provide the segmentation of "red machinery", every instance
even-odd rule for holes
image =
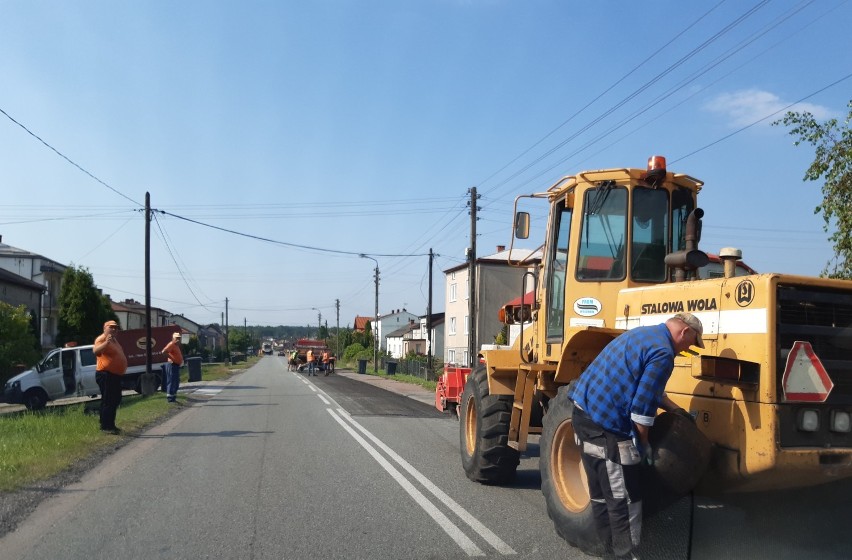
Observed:
[[[448,365],[444,367],[444,372],[439,378],[436,386],[435,403],[437,409],[442,412],[450,411],[454,415],[458,415],[458,407],[467,377],[471,373],[471,368],[467,367],[459,367],[452,365]]]

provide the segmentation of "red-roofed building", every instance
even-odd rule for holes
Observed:
[[[373,317],[368,317],[356,316],[354,322],[354,332],[365,332],[367,324],[373,321]]]

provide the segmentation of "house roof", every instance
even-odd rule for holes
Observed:
[[[0,269],[0,281],[10,284],[14,284],[40,292],[43,292],[47,289],[43,286],[26,278],[11,272],[4,269]]]
[[[419,328],[419,324],[415,323],[410,323],[405,326],[398,329],[388,334],[386,338],[397,337],[401,337],[417,328]]]
[[[490,255],[478,257],[476,262],[480,264],[499,264],[508,265],[508,261],[511,255],[512,262],[517,262],[523,260],[527,261],[531,265],[535,264],[541,260],[543,252],[539,249],[534,250],[518,248],[514,248],[511,252],[507,249]],[[468,268],[468,263],[466,262],[443,271],[445,274]]]
[[[356,331],[365,331],[367,323],[372,321],[372,317],[355,316],[354,329]]]
[[[62,268],[60,272],[66,268],[66,266],[58,262],[38,254],[0,242],[0,256],[3,256],[32,259],[40,259],[55,264]]]

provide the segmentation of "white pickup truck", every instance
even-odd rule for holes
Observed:
[[[92,345],[59,348],[49,351],[41,362],[31,369],[14,376],[6,382],[1,401],[14,404],[24,404],[28,409],[38,410],[44,407],[48,401],[75,396],[81,397],[86,396],[93,397],[101,394],[95,378],[96,362]],[[121,331],[117,337],[128,359],[128,368],[122,380],[122,388],[141,392],[140,375],[146,371],[145,356],[145,344],[147,339],[144,329]],[[152,328],[152,360],[154,373],[160,374],[159,365],[167,359],[161,350],[171,338],[172,333],[180,331],[177,326]]]

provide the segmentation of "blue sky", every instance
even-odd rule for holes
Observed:
[[[483,257],[509,241],[513,197],[544,189],[561,176],[604,167],[643,167],[650,154],[666,155],[671,169],[706,181],[698,204],[705,210],[703,250],[739,246],[747,263],[760,271],[818,275],[833,254],[819,215],[820,185],[801,181],[814,153],[809,146],[796,147],[784,128],[769,126],[772,113],[798,101],[820,119],[845,116],[852,89],[852,72],[852,6],[848,1],[790,2],[593,2],[481,0],[396,0],[71,2],[0,0],[0,109],[99,180],[72,165],[0,113],[0,233],[5,243],[90,269],[98,285],[115,299],[144,299],[143,204],[146,190],[159,213],[152,227],[152,303],[203,323],[219,321],[228,297],[231,324],[316,324],[318,313],[334,327],[336,298],[340,300],[340,326],[373,312],[372,262],[356,254],[374,254],[381,270],[380,313],[401,308],[425,314],[428,289],[426,252],[435,250],[435,311],[443,311],[443,270],[462,263],[469,242],[468,189],[474,185],[482,195],[477,253]],[[191,221],[288,244],[266,242],[200,225]]]

